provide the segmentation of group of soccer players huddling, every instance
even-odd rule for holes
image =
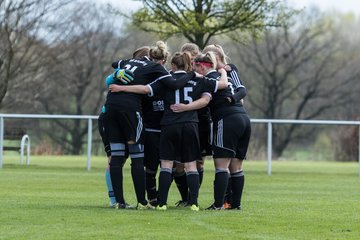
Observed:
[[[199,47],[192,43],[187,43],[182,46],[180,51],[170,57],[170,72],[164,67],[169,57],[167,45],[159,40],[154,47],[143,46],[135,51],[132,58],[113,62],[114,72],[106,78],[106,84],[109,90],[105,104],[99,117],[99,128],[109,160],[106,176],[111,205],[119,209],[129,208],[167,210],[169,206],[167,201],[171,182],[175,182],[182,199],[174,205],[178,207],[187,207],[194,211],[199,211],[198,197],[204,171],[204,157],[213,155],[215,169],[214,190],[214,200],[207,210],[241,209],[241,200],[244,184],[243,160],[245,159],[251,133],[250,120],[242,104],[246,91],[235,65],[227,63],[223,48],[219,45],[208,45],[200,52]],[[123,166],[129,155],[131,160],[131,173],[137,200],[137,205],[133,207],[125,201],[123,191]],[[159,166],[158,188],[156,177]]]

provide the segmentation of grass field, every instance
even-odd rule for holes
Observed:
[[[67,157],[63,156],[53,157],[32,157],[30,166],[19,165],[17,157],[4,156],[4,166],[0,171],[0,239],[208,239],[360,239],[360,178],[357,174],[358,167],[357,163],[313,162],[278,161],[272,164],[273,174],[269,177],[266,173],[266,162],[258,161],[246,161],[245,166],[246,180],[242,211],[207,211],[193,212],[187,209],[170,208],[167,212],[127,210],[117,210],[108,208],[108,201],[104,178],[105,157],[92,157],[92,171],[86,171],[86,157]],[[213,166],[211,161],[207,161],[203,186],[200,191],[200,207],[204,208],[212,204],[212,194]],[[135,204],[135,196],[132,186],[128,162],[124,174],[125,186],[125,198],[130,204]],[[179,195],[173,185],[169,197],[169,206],[179,200]]]

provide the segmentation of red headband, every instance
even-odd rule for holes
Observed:
[[[210,67],[214,66],[213,65],[212,63],[204,62],[192,62],[197,65],[202,65]]]

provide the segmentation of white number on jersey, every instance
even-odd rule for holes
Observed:
[[[130,64],[127,64],[123,67],[126,69],[132,71],[130,72],[134,72],[138,67],[139,66],[133,66],[132,69]]]
[[[184,101],[188,101],[188,103],[191,103],[193,101],[192,97],[188,95],[189,93],[193,91],[193,88],[191,87],[184,87]],[[179,89],[175,91],[175,104],[179,104],[180,102],[180,91]]]

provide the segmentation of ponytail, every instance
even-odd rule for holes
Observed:
[[[165,64],[169,54],[168,48],[165,42],[161,41],[158,41],[156,44],[156,46],[151,47],[149,52],[150,58],[156,61],[158,61],[163,60]]]
[[[191,61],[191,56],[186,52],[180,53],[178,52],[174,54],[170,62],[176,66],[178,70],[183,70],[187,72],[191,71],[192,70]]]

